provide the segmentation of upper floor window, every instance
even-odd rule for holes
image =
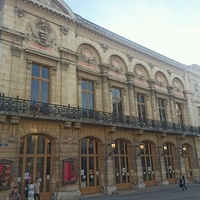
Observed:
[[[93,82],[86,80],[82,80],[82,108],[87,109],[93,110],[94,108],[94,91]]]
[[[49,81],[50,83],[49,76],[49,69],[45,67],[35,64],[33,64],[32,67],[32,72],[31,89],[31,99],[32,101],[36,101],[48,103],[49,99]]]
[[[182,111],[182,107],[180,103],[175,103],[176,113],[177,119],[177,123],[181,125],[183,125],[183,120]]]
[[[165,100],[160,98],[158,99],[158,103],[159,111],[160,121],[165,122],[166,122],[166,118],[165,105]]]
[[[138,117],[144,121],[146,121],[146,110],[145,99],[145,95],[141,94],[138,93],[137,96],[137,101],[138,113]]]
[[[121,90],[118,88],[112,88],[112,100],[113,110],[113,114],[117,114],[122,115],[122,103]]]

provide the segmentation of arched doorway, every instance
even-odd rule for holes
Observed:
[[[121,140],[116,140],[116,146],[114,152],[114,157],[115,175],[115,180],[117,189],[124,189],[129,188],[131,187],[130,178],[130,174],[129,169],[130,169],[129,165],[128,152],[127,143]]]
[[[143,142],[144,144],[144,150],[142,154],[141,155],[142,168],[143,176],[143,180],[146,186],[153,185],[157,184],[156,183],[155,178],[154,159],[154,156],[152,156],[156,154],[155,148],[152,148],[156,146],[148,142]]]
[[[175,175],[174,158],[175,148],[172,144],[168,143],[165,143],[166,150],[165,150],[163,154],[164,162],[165,166],[166,178],[167,179],[169,183],[175,183],[177,181]]]
[[[21,193],[22,199],[23,200],[25,199],[25,196],[24,191],[27,180],[31,179],[33,183],[36,177],[39,181],[41,185],[41,199],[45,200],[49,200],[51,195],[51,180],[52,152],[52,140],[46,136],[42,135],[29,135],[25,137],[22,140],[20,148],[19,161],[19,165],[18,182]]]
[[[80,144],[81,142],[80,153],[80,190],[82,195],[87,194],[100,192],[100,182],[99,178],[100,176],[99,157],[99,144],[95,139],[91,138],[82,138]]]

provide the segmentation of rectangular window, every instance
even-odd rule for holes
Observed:
[[[137,102],[138,112],[138,116],[140,119],[141,120],[145,122],[146,122],[146,110],[145,99],[145,95],[141,94],[138,93],[137,96]]]
[[[181,125],[183,125],[183,119],[182,112],[182,108],[180,107],[182,107],[180,103],[175,103],[176,113],[177,119],[177,123]]]
[[[122,103],[121,90],[117,88],[112,88],[112,100],[113,110],[113,114],[123,115],[122,114]]]
[[[37,101],[41,102],[48,103],[49,99],[49,69],[45,67],[34,64],[32,66],[32,73],[31,90],[31,100],[33,101]]]
[[[94,91],[93,82],[86,80],[82,80],[82,108],[92,110],[94,110]]]
[[[159,114],[161,123],[162,122],[166,122],[166,118],[165,107],[165,100],[160,98],[158,100]]]

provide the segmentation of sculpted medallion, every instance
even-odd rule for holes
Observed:
[[[36,19],[36,20],[32,22],[29,26],[29,29],[31,33],[30,35],[29,33],[29,37],[34,41],[44,46],[53,46],[55,45],[55,41],[56,37],[55,38],[55,33],[50,24],[44,19]]]

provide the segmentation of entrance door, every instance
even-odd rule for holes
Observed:
[[[123,189],[130,188],[131,186],[130,181],[129,166],[128,157],[127,144],[123,141],[117,140],[116,143],[116,147],[114,152],[115,170],[115,177],[116,185],[117,189]]]
[[[185,145],[186,149],[187,150],[183,151],[183,157],[185,165],[186,175],[187,179],[190,181],[194,180],[193,179],[192,174],[191,162],[190,158],[191,160],[189,152],[190,148],[188,145]]]
[[[25,187],[28,180],[32,180],[32,184],[37,177],[39,181],[41,186],[41,199],[45,200],[49,200],[51,195],[51,174],[52,152],[52,143],[50,139],[42,135],[30,135],[24,138],[23,139],[20,149],[19,162],[19,171],[18,180],[19,188],[21,192],[22,200],[26,199],[25,198]]]
[[[151,144],[147,142],[145,142],[145,147],[144,152],[141,156],[142,165],[143,175],[143,179],[146,186],[153,185],[157,184],[156,183],[155,178],[154,167],[153,156],[152,149],[153,149]]]
[[[173,152],[173,146],[169,144],[166,144],[167,148],[166,153],[162,156],[164,157],[165,169],[166,173],[166,177],[169,182],[169,183],[173,183],[177,182],[175,175],[174,165]]]
[[[100,192],[99,175],[99,160],[98,156],[99,150],[99,144],[94,139],[90,138],[85,138],[81,140],[80,157],[80,165],[81,169],[80,176],[80,188],[82,195],[87,194]]]

